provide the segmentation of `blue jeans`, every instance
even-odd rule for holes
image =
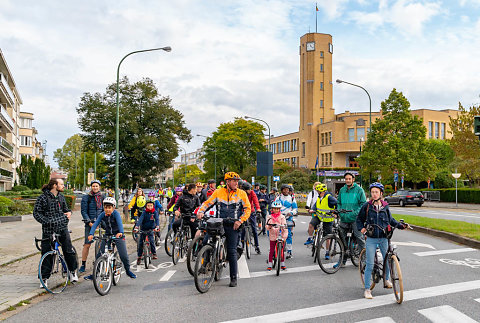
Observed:
[[[384,260],[388,247],[388,240],[385,238],[366,238],[366,266],[364,275],[365,285],[365,289],[369,289],[371,284],[372,274],[375,259],[375,255],[377,246],[379,247]],[[389,279],[389,270],[388,263],[386,263],[385,274],[385,279]]]

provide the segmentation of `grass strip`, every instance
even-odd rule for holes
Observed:
[[[454,220],[441,219],[425,217],[418,216],[408,215],[393,214],[393,217],[397,220],[403,219],[410,224],[442,231],[451,233],[466,237],[480,241],[480,224],[471,223],[462,221]]]

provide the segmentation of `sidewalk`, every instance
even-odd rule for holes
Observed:
[[[472,210],[479,210],[480,212],[480,204],[459,203],[458,202],[458,207],[456,207],[455,203],[449,202],[441,202],[429,201],[425,201],[423,205],[424,207],[439,208],[450,209],[454,209],[461,210],[459,209]]]

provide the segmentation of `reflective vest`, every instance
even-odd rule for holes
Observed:
[[[171,190],[167,190],[167,196],[168,198],[172,198],[173,196],[173,191]]]
[[[326,215],[326,212],[318,210],[331,210],[335,209],[328,206],[328,196],[332,194],[327,194],[321,199],[319,196],[316,203],[316,207],[317,211],[316,210],[316,215],[321,221],[326,222],[330,222],[334,221],[334,217]]]

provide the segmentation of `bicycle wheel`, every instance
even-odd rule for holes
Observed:
[[[360,252],[359,259],[359,269],[362,286],[365,286],[364,275],[365,270],[366,266],[366,250],[365,248]],[[371,283],[370,290],[373,290],[376,284],[374,279],[371,279]]]
[[[187,268],[189,272],[192,276],[194,275],[195,263],[197,255],[202,246],[204,237],[200,235],[200,236],[195,237],[193,241],[190,244],[187,251],[187,261],[186,259],[187,264]]]
[[[138,242],[138,238],[139,234],[140,233],[136,232],[132,229],[132,236],[135,242]],[[135,224],[136,226],[136,223]]]
[[[359,266],[359,261],[360,253],[361,251],[359,250],[358,243],[352,238],[351,240],[350,238],[349,248],[350,254],[350,258],[354,266],[357,267]]]
[[[66,287],[69,281],[70,273],[67,266],[66,262],[63,257],[56,251],[52,250],[44,254],[41,258],[38,269],[38,275],[40,279],[41,283],[45,290],[53,294],[58,294],[62,292]],[[49,273],[50,274],[42,275],[42,267],[45,272],[49,262],[53,265]],[[45,280],[49,280],[46,285]]]
[[[110,290],[112,285],[113,279],[112,271],[107,258],[102,256],[95,261],[93,273],[93,284],[97,293],[103,296],[107,295]]]
[[[257,232],[262,232],[264,227],[265,227],[265,218],[264,220],[263,216],[257,216],[256,220],[257,224]]]
[[[393,286],[393,290],[397,303],[400,304],[403,302],[403,279],[401,270],[398,259],[396,255],[392,255],[389,260],[390,272],[390,278]]]
[[[144,246],[143,254],[144,262],[145,269],[148,269],[151,262],[151,256],[150,243],[149,241],[145,241]]]
[[[282,242],[277,242],[276,247],[276,258],[278,259],[276,265],[276,274],[278,277],[280,273],[281,263],[281,258],[283,246]]]
[[[155,246],[158,247],[160,246],[161,242],[161,232],[159,231],[154,233],[155,241]]]
[[[195,285],[197,289],[200,293],[206,293],[209,289],[213,283],[216,271],[215,267],[215,263],[214,248],[210,245],[204,245],[200,251],[197,257],[195,265],[194,279]]]
[[[187,256],[188,249],[189,245],[190,237],[190,229],[187,229],[184,233],[181,246],[182,246],[181,251],[181,259],[182,259]]]
[[[177,264],[179,259],[180,259],[182,246],[182,242],[183,236],[180,230],[175,234],[175,236],[172,243],[173,244],[172,251],[172,261],[175,266]]]
[[[114,256],[113,275],[113,285],[115,285],[115,286],[119,283],[121,276],[122,263],[117,251],[115,251]]]
[[[166,254],[171,257],[172,255],[173,246],[173,242],[175,234],[173,229],[170,229],[167,233],[166,238],[165,236],[164,246]]]
[[[317,260],[318,255],[317,255],[319,247],[320,247],[320,240],[318,232],[314,234],[314,240],[312,244],[312,256],[314,260],[314,264]]]
[[[226,265],[226,255],[224,243],[222,242],[220,245],[218,252],[218,256],[216,266],[216,270],[214,278],[216,282],[217,281],[220,280],[222,275],[223,269]]]
[[[246,227],[245,230],[244,244],[245,246],[247,260],[251,258],[251,246],[250,235],[250,231],[248,227]]]
[[[329,274],[333,274],[339,270],[343,260],[344,248],[340,238],[334,234],[328,234],[321,239],[319,244],[320,246],[317,250],[317,260],[320,267],[325,273]]]

